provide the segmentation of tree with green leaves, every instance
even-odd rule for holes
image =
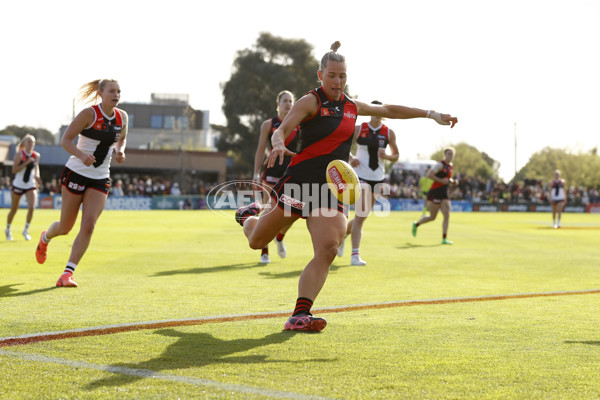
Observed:
[[[475,147],[462,142],[455,145],[450,145],[456,149],[456,154],[453,161],[454,169],[453,167],[454,174],[468,176],[480,177],[485,179],[492,178],[497,178],[498,174],[498,170],[500,163],[492,158],[484,152],[481,152]],[[431,155],[431,159],[438,161],[443,158],[443,148]]]
[[[516,180],[521,181],[528,179],[540,180],[544,182],[550,182],[554,177],[554,171],[559,169],[568,186],[600,187],[600,157],[597,152],[596,147],[587,153],[573,154],[563,149],[556,149],[547,147],[532,155],[527,164],[516,174]]]
[[[42,128],[36,128],[25,126],[9,125],[4,129],[0,131],[0,135],[4,135],[15,136],[19,138],[19,140],[28,133],[34,136],[36,139],[37,144],[46,145],[54,145],[55,137],[49,130]]]
[[[269,33],[261,33],[253,48],[238,51],[233,66],[233,72],[229,80],[221,85],[224,98],[223,110],[227,120],[227,126],[220,130],[220,137],[217,144],[218,150],[229,152],[236,161],[232,172],[236,175],[251,174],[262,121],[272,117],[276,111],[276,96],[282,90],[289,90],[298,98],[318,85],[317,78],[318,61],[313,57],[313,46],[302,39],[286,39],[274,36]]]

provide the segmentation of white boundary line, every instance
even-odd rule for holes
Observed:
[[[0,347],[32,343],[42,341],[88,336],[111,334],[146,329],[158,329],[177,326],[199,325],[209,323],[230,322],[244,320],[263,319],[288,316],[291,311],[276,311],[263,313],[226,315],[172,320],[164,320],[116,324],[82,328],[68,330],[36,333],[10,337],[0,337]],[[393,307],[470,302],[503,300],[524,298],[587,294],[600,294],[600,289],[587,289],[585,290],[527,293],[492,295],[473,297],[439,298],[437,299],[396,301],[316,308],[312,310],[324,313],[355,311],[355,310],[389,308]]]
[[[61,358],[4,350],[0,348],[0,356],[5,356],[38,362],[63,365],[75,368],[83,368],[127,375],[213,387],[220,390],[242,393],[262,395],[274,398],[280,398],[296,400],[331,400],[327,398],[289,392],[272,390],[244,385],[232,384],[192,377],[173,375],[145,369],[137,369],[69,360]],[[33,339],[37,337],[46,337],[50,340],[60,338],[65,335],[69,337],[77,337],[76,333],[97,332],[105,332],[115,328],[118,332],[140,329],[154,329],[157,325],[180,326],[207,323],[212,321],[217,322],[233,321],[247,319],[271,318],[289,314],[289,312],[273,312],[268,313],[216,316],[192,319],[168,320],[109,325],[61,331],[39,333],[14,337],[0,338],[0,342],[16,339]],[[514,294],[502,295],[492,295],[476,297],[448,298],[425,300],[414,300],[329,307],[314,309],[323,312],[342,312],[370,308],[375,309],[405,306],[445,304],[450,303],[486,301],[540,297],[600,293],[600,289],[588,289],[588,290]]]
[[[290,392],[273,390],[244,385],[227,383],[216,381],[198,378],[168,374],[146,369],[139,369],[98,364],[86,362],[68,360],[63,358],[51,357],[40,355],[9,351],[0,349],[0,356],[7,356],[37,362],[63,365],[75,368],[82,368],[108,372],[145,378],[150,378],[171,381],[188,384],[214,387],[219,390],[266,396],[270,398],[277,398],[297,400],[330,400],[327,398]]]

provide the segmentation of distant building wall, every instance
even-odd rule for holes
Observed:
[[[161,94],[153,93],[151,97],[151,103],[122,103],[118,106],[126,111],[129,117],[128,130],[128,144],[129,148],[158,149],[176,149],[181,148],[191,150],[205,149],[210,150],[215,150],[210,127],[208,111],[196,110],[189,105],[189,96],[184,94]]]

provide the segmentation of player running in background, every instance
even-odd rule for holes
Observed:
[[[374,204],[381,190],[381,186],[385,177],[385,167],[384,160],[397,161],[399,154],[394,131],[382,123],[383,118],[378,116],[372,116],[369,122],[366,122],[355,128],[354,138],[357,144],[356,156],[350,155],[350,164],[354,167],[361,184],[361,195],[355,206],[355,217],[349,221],[344,239],[338,249],[337,257],[343,257],[345,238],[351,234],[352,251],[351,256],[351,265],[363,266],[368,263],[360,258],[360,244],[362,237],[362,227]],[[380,101],[375,100],[371,104],[383,105]],[[391,154],[386,154],[386,149],[389,144]]]
[[[313,247],[313,256],[301,274],[298,285],[298,295],[293,313],[283,326],[285,330],[321,331],[326,325],[326,320],[311,315],[312,305],[327,279],[329,268],[334,259],[347,227],[346,209],[329,191],[326,178],[326,167],[332,160],[348,160],[358,115],[374,116],[401,119],[430,117],[440,124],[454,126],[457,122],[456,118],[446,114],[395,105],[377,105],[351,100],[344,93],[347,78],[345,58],[336,51],[341,44],[336,41],[322,58],[317,74],[322,86],[306,94],[296,102],[272,137],[273,148],[268,159],[268,168],[282,163],[285,155],[294,155],[284,175],[274,187],[267,212],[258,217],[261,210],[260,204],[254,203],[236,210],[236,221],[240,223],[252,249],[261,249],[275,237],[280,230],[300,218],[305,219]],[[295,129],[300,124],[300,139],[301,147],[296,155],[285,146],[285,140]]]
[[[438,212],[441,209],[443,216],[443,222],[442,226],[443,232],[443,237],[442,244],[451,244],[454,242],[447,240],[447,235],[449,223],[450,208],[451,204],[448,195],[448,187],[450,183],[456,183],[452,177],[452,161],[455,155],[455,148],[449,147],[443,150],[444,158],[428,171],[428,176],[433,182],[427,196],[427,206],[430,212],[430,216],[424,216],[417,222],[413,222],[412,229],[412,235],[416,236],[418,227],[423,224],[435,220]]]
[[[34,150],[36,139],[30,134],[26,134],[17,145],[12,169],[14,176],[11,189],[11,207],[7,217],[7,223],[5,231],[6,240],[11,241],[13,240],[11,229],[11,225],[14,217],[19,207],[20,198],[25,194],[28,206],[28,210],[24,229],[22,233],[26,241],[32,239],[28,231],[30,226],[37,200],[37,187],[41,185],[39,165],[40,154]]]
[[[264,121],[261,125],[260,135],[255,156],[253,182],[261,182],[262,184],[272,188],[284,174],[287,167],[291,160],[291,156],[285,156],[284,161],[281,165],[275,165],[269,168],[265,168],[261,175],[261,170],[265,162],[266,157],[272,148],[271,139],[273,132],[278,128],[285,117],[291,109],[295,101],[294,96],[290,91],[284,90],[277,95],[277,114],[276,116]],[[285,258],[287,254],[286,248],[283,239],[290,226],[286,226],[279,232],[274,240],[277,246],[278,254],[281,258]],[[296,152],[298,144],[298,127],[286,138],[285,145],[290,151]],[[261,258],[260,262],[264,264],[270,263],[268,248],[268,244],[261,250]]]
[[[560,228],[561,224],[561,218],[566,202],[566,197],[564,188],[565,180],[561,178],[561,171],[557,169],[554,174],[554,178],[550,185],[550,191],[549,196],[552,207],[553,228]]]
[[[52,223],[48,229],[42,233],[35,255],[39,264],[46,262],[48,242],[55,237],[68,234],[76,222],[80,207],[82,213],[80,230],[73,243],[71,253],[63,273],[55,285],[61,287],[78,287],[77,283],[72,278],[72,274],[89,246],[96,222],[104,208],[110,188],[110,175],[109,168],[113,151],[116,151],[116,161],[120,163],[125,160],[125,153],[128,117],[126,112],[116,108],[120,100],[121,92],[119,84],[116,80],[102,79],[87,83],[82,86],[79,97],[83,102],[100,99],[100,103],[82,110],[66,129],[61,141],[62,147],[71,155],[66,164],[61,177],[61,188],[62,202],[60,220]],[[73,141],[78,137],[77,144]]]

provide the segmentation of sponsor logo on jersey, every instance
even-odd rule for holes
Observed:
[[[280,201],[285,204],[297,209],[301,210],[305,207],[305,203],[301,201],[283,194],[280,198]]]

